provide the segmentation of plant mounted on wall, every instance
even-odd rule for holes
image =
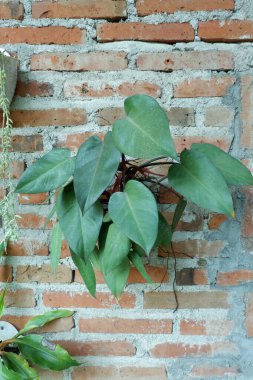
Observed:
[[[18,230],[14,205],[15,203],[15,197],[12,179],[11,156],[12,138],[11,140],[12,121],[10,117],[10,103],[13,97],[17,80],[17,73],[18,63],[17,59],[11,57],[0,51],[0,108],[2,111],[2,124],[1,133],[2,133],[0,146],[1,150],[0,171],[0,180],[3,185],[3,199],[0,199],[0,217],[2,221],[3,231],[3,237],[0,236],[0,255],[6,250],[8,240],[14,241],[18,239]]]
[[[60,346],[54,344],[49,341],[42,335],[35,333],[31,333],[31,331],[41,328],[47,324],[60,318],[65,318],[71,316],[73,312],[66,310],[53,310],[42,315],[36,316],[29,320],[21,330],[16,334],[5,339],[0,342],[0,354],[1,358],[0,363],[0,378],[3,380],[13,380],[30,379],[39,380],[40,377],[35,369],[31,367],[29,363],[36,365],[41,368],[48,369],[55,371],[61,371],[80,364],[77,361],[71,358],[67,351]],[[5,290],[0,293],[0,319],[4,312],[4,304]],[[3,335],[6,322],[0,322],[1,328],[1,333]]]
[[[142,257],[149,254],[154,248],[161,246],[167,249],[171,244],[173,234],[188,200],[204,208],[234,217],[233,202],[228,185],[253,185],[253,177],[247,168],[237,160],[214,145],[208,144],[193,144],[189,150],[185,149],[178,157],[170,132],[169,125],[166,113],[154,99],[145,95],[136,95],[125,99],[126,118],[115,122],[111,132],[107,132],[103,142],[96,136],[91,137],[81,145],[76,157],[71,157],[71,152],[66,149],[55,149],[45,155],[25,171],[16,188],[17,193],[59,192],[54,210],[58,217],[52,233],[51,248],[51,257],[54,267],[60,256],[62,233],[68,243],[73,261],[78,268],[90,293],[95,297],[96,287],[95,268],[101,271],[110,290],[118,298],[126,285],[131,265],[134,265],[147,281],[151,281],[142,263]],[[157,194],[161,188],[176,192],[179,198],[172,224],[168,223],[159,210]],[[156,171],[156,166],[169,167],[165,176]]]

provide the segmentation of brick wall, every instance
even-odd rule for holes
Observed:
[[[134,93],[143,93],[156,97],[168,112],[178,151],[194,142],[207,141],[229,151],[253,169],[253,0],[112,0],[32,1],[0,0],[0,44],[20,59],[19,80],[12,108],[13,130],[13,175],[15,181],[34,160],[53,147],[67,147],[74,150],[93,133],[103,136],[115,118],[121,116],[124,98]],[[233,191],[237,215],[235,221],[225,220],[223,216],[200,211],[193,205],[188,206],[175,237],[175,250],[177,258],[177,271],[176,280],[180,310],[173,314],[175,303],[172,288],[174,278],[173,259],[169,257],[169,273],[163,251],[152,255],[147,268],[156,285],[147,285],[133,269],[129,284],[118,305],[99,277],[97,300],[89,296],[63,244],[61,264],[56,274],[52,274],[49,262],[48,237],[52,224],[43,230],[45,219],[53,205],[46,202],[47,194],[18,196],[20,240],[9,247],[9,256],[1,261],[0,280],[12,279],[7,301],[6,319],[19,327],[28,317],[56,307],[72,308],[76,311],[74,318],[56,322],[46,329],[52,339],[59,341],[87,366],[61,374],[54,375],[42,371],[42,379],[86,380],[115,379],[172,380],[218,378],[253,379],[253,190],[248,188]],[[175,207],[173,196],[166,200],[161,194],[161,203],[171,202],[166,212],[169,220]]]

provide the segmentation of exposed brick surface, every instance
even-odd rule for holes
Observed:
[[[22,20],[24,15],[24,8],[22,3],[18,1],[14,0],[10,0],[12,1],[1,1],[0,4],[0,19],[11,19]]]
[[[244,42],[253,41],[253,20],[230,20],[228,21],[215,21],[201,22],[199,25],[199,33],[200,39],[210,42]]]
[[[174,96],[177,98],[186,98],[207,97],[218,97],[225,96],[231,87],[235,82],[235,78],[229,77],[223,77],[217,78],[213,77],[213,78],[207,80],[199,78],[194,79],[185,81],[174,86]]]
[[[167,380],[167,375],[166,370],[164,366],[154,367],[122,367],[110,366],[106,367],[90,366],[86,366],[74,370],[72,376],[72,380],[109,380],[128,379],[135,380],[139,379],[152,380]]]

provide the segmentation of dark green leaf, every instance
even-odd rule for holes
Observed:
[[[169,170],[168,179],[169,183],[176,191],[180,193],[186,198],[200,206],[215,212],[219,212],[234,217],[233,202],[226,183],[221,173],[212,163],[209,159],[200,152],[184,150],[181,154],[181,164],[173,164]]]
[[[54,227],[52,233],[50,244],[50,259],[53,272],[56,272],[58,264],[60,259],[62,242],[62,232],[60,227],[59,222],[57,222]]]
[[[208,157],[215,167],[220,170],[228,185],[253,185],[253,177],[250,172],[241,162],[214,145],[206,143],[200,144],[194,144],[190,147],[192,151],[197,151]]]
[[[103,254],[103,263],[104,273],[108,273],[121,264],[123,260],[127,257],[130,249],[130,241],[125,234],[123,234],[119,228],[113,223],[110,226],[107,234],[105,246]]]
[[[94,270],[90,261],[89,259],[85,264],[85,261],[77,255],[76,255],[71,250],[71,256],[73,260],[74,263],[80,272],[80,273],[85,284],[90,294],[94,297],[95,297],[96,293],[96,279],[95,275]]]
[[[132,157],[145,158],[151,158],[162,155],[173,157],[177,160],[177,156],[172,138],[171,137],[168,118],[165,112],[154,98],[145,95],[134,95],[126,99],[124,105],[127,117],[124,119],[119,120],[114,123],[112,132],[115,144],[121,152]]]
[[[5,352],[3,356],[4,363],[5,363],[8,368],[16,372],[16,373],[20,375],[20,380],[39,380],[39,377],[37,373],[34,369],[30,367],[28,362],[21,356],[11,352]],[[11,377],[10,380],[12,379]]]
[[[8,368],[1,362],[0,363],[0,379],[3,380],[22,380],[24,379],[20,378],[20,374],[19,374]]]
[[[15,191],[18,193],[22,193],[31,194],[51,191],[64,185],[69,179],[73,175],[74,167],[74,158],[70,157],[71,152],[67,149],[63,149],[55,149],[45,155],[36,161],[33,165],[26,169],[24,173],[19,181]]]
[[[101,272],[102,272],[102,269],[100,259],[100,253],[98,249],[97,250],[97,246],[92,253],[90,259],[93,266],[93,267]]]
[[[113,270],[106,274],[103,271],[103,273],[106,283],[114,296],[118,299],[123,291],[126,285],[130,270],[130,264],[128,258],[125,258],[120,265],[113,269]]]
[[[171,227],[168,223],[164,216],[159,211],[159,218],[158,231],[157,238],[155,244],[155,246],[160,246],[167,247],[170,245],[172,237],[172,231]]]
[[[175,231],[180,219],[181,219],[183,213],[187,204],[187,201],[181,198],[177,204],[176,209],[174,213],[172,224],[171,230],[172,228],[172,234]]]
[[[129,258],[132,263],[140,273],[144,279],[146,279],[147,282],[152,283],[153,283],[152,279],[150,277],[147,273],[142,261],[141,257],[139,256],[137,252],[133,251],[129,256]]]
[[[152,193],[141,183],[137,181],[131,180],[126,185],[123,193],[119,192],[113,194],[110,199],[109,204],[109,214],[113,221],[126,236],[131,240],[132,240],[142,247],[148,254],[153,246],[157,237],[158,225],[158,214],[156,201]]]
[[[111,132],[107,133],[103,142],[96,136],[90,137],[86,142],[81,145],[76,158],[76,163],[74,175],[74,185],[76,197],[82,211],[88,210],[90,206],[96,202],[99,197],[111,182],[119,165],[120,159],[120,153],[115,147],[111,136]]]
[[[5,289],[1,291],[0,296],[0,319],[4,313],[5,307],[5,301],[6,287]]]
[[[103,212],[101,204],[97,201],[83,216],[76,199],[72,183],[63,189],[57,200],[57,213],[60,225],[66,240],[71,250],[77,255],[86,261],[93,250],[97,241],[103,216]]]
[[[50,342],[45,338],[43,336],[34,334],[29,334],[31,335],[21,337],[13,340],[13,341],[18,347],[24,357],[29,361],[43,368],[59,371],[75,366],[80,365],[77,361],[71,358],[67,351],[61,347]]]
[[[73,311],[65,310],[54,310],[45,313],[41,315],[36,316],[29,320],[21,330],[19,332],[17,336],[22,335],[31,330],[42,327],[46,324],[53,321],[57,319],[64,318],[71,316],[73,313]]]

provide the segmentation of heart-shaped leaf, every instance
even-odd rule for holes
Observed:
[[[156,240],[158,228],[158,213],[156,201],[152,193],[141,183],[131,179],[126,185],[124,192],[118,192],[113,194],[110,199],[108,208],[110,216],[113,221],[124,234],[131,240],[132,240],[138,244],[148,253],[150,252]]]
[[[253,185],[253,177],[248,169],[238,160],[214,145],[206,143],[200,144],[192,144],[191,151],[197,151],[208,157],[211,162],[219,169],[226,181],[228,185]]]
[[[130,241],[124,233],[113,223],[112,223],[109,228],[107,235],[104,249],[103,254],[103,263],[104,273],[108,273],[116,267],[121,264],[123,260],[127,257],[130,249]]]
[[[121,152],[132,157],[145,158],[151,158],[162,155],[171,157],[177,160],[177,156],[172,138],[171,137],[168,118],[165,112],[156,100],[146,95],[134,95],[126,99],[124,105],[127,117],[124,119],[119,120],[114,123],[112,133],[115,144],[120,151]]]
[[[16,339],[13,339],[13,343],[17,344],[18,347],[24,357],[31,362],[43,368],[59,371],[69,368],[73,366],[78,366],[79,364],[76,360],[72,359],[66,350],[61,347],[50,342],[44,337],[40,335],[34,334],[29,334],[31,335],[21,337]]]
[[[95,246],[97,241],[103,217],[103,210],[101,204],[97,201],[83,216],[74,194],[73,184],[70,184],[62,191],[57,200],[57,214],[61,228],[70,248],[76,255],[80,256],[83,260],[87,261]]]
[[[54,149],[36,161],[33,165],[26,169],[24,173],[19,181],[17,186],[15,192],[20,193],[32,194],[51,191],[64,185],[69,179],[73,175],[75,158],[70,156],[71,152],[67,149]]]
[[[171,226],[170,226],[165,218],[162,213],[159,212],[159,216],[158,231],[157,238],[155,244],[155,246],[162,246],[167,248],[170,244],[172,239],[172,231]]]
[[[130,270],[130,263],[127,257],[121,263],[121,264],[108,273],[106,274],[103,272],[104,277],[107,285],[111,291],[114,296],[118,299],[123,291],[126,285]]]
[[[173,164],[169,170],[168,179],[169,183],[176,191],[180,193],[186,198],[200,206],[215,212],[219,212],[234,217],[233,202],[226,183],[221,173],[206,156],[199,152],[184,150],[181,154],[181,164]]]
[[[90,137],[86,142],[81,145],[76,158],[76,163],[74,175],[74,186],[76,197],[82,211],[88,210],[90,206],[96,202],[99,197],[111,182],[119,165],[120,157],[120,153],[115,146],[112,139],[111,132],[107,133],[103,142],[96,136]]]
[[[93,267],[90,261],[88,259],[86,263],[85,263],[83,259],[78,256],[71,251],[71,256],[74,263],[78,269],[87,288],[90,294],[94,297],[95,297],[96,293],[96,279]]]
[[[54,227],[52,232],[50,244],[50,259],[51,265],[53,272],[56,272],[58,264],[60,259],[62,242],[62,232],[60,226],[61,225],[57,222]]]

